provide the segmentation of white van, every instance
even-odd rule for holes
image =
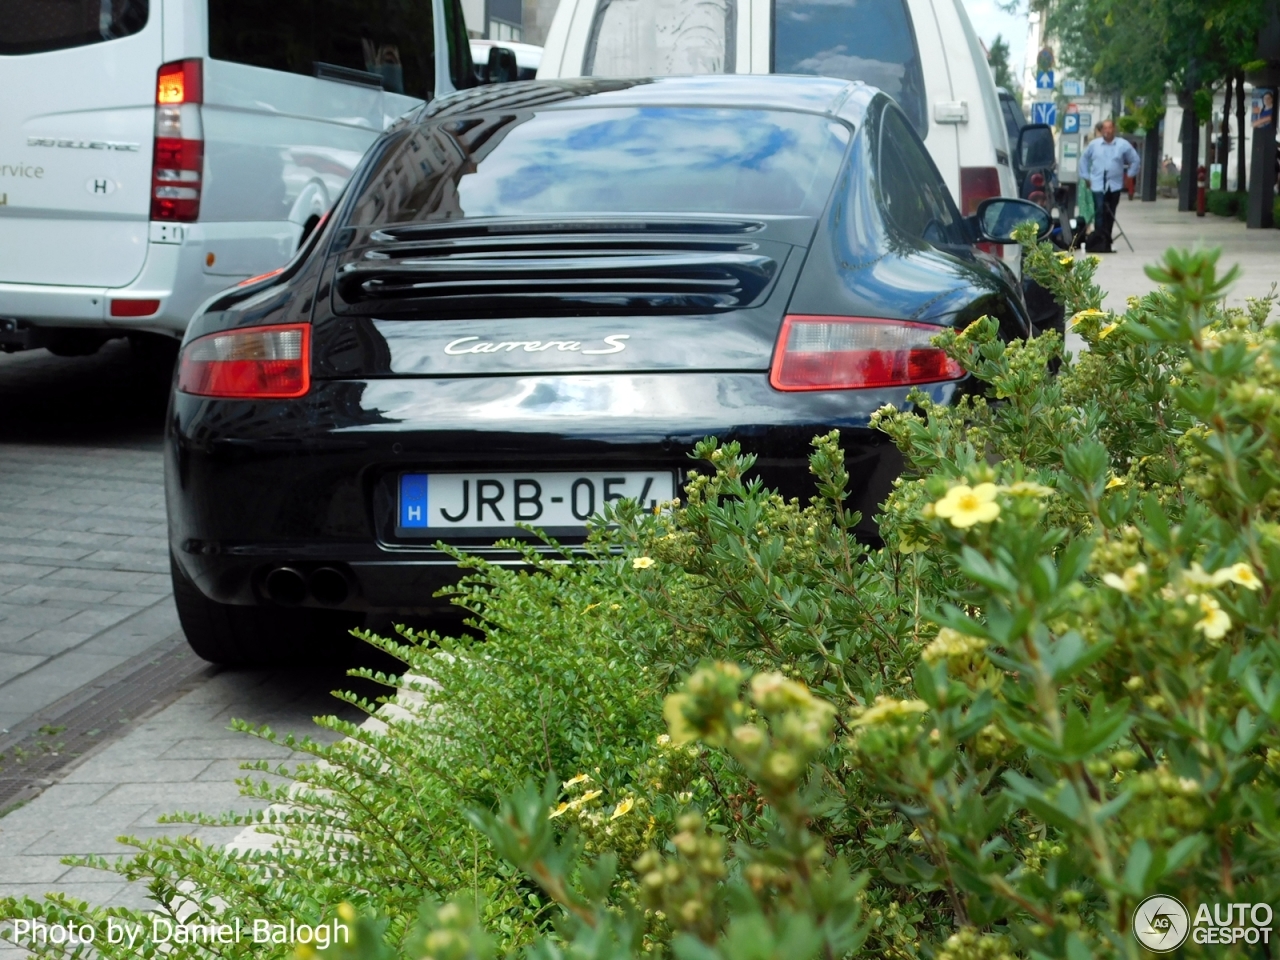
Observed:
[[[6,0],[0,34],[0,267],[0,348],[46,346],[58,353],[90,353],[109,337],[142,330],[180,336],[197,305],[223,287],[282,266],[333,203],[369,145],[395,119],[430,97],[476,82],[458,0]]]
[[[703,73],[813,74],[860,80],[878,87],[898,101],[919,133],[962,211],[971,215],[981,200],[996,195],[1017,196],[1007,137],[994,82],[980,43],[959,0],[660,0],[560,0],[544,50],[538,78],[593,76],[629,77]],[[1008,247],[1006,253],[1016,263],[1017,247]]]

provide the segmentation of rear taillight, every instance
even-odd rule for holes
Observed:
[[[960,171],[961,199],[961,207],[964,217],[976,213],[978,206],[984,199],[1001,196],[1001,190],[998,170],[994,167],[962,167]],[[988,242],[981,242],[974,245],[979,249],[995,255],[999,252],[999,246]]]
[[[202,60],[190,59],[161,65],[158,73],[156,95],[151,214],[152,220],[193,221],[198,218],[201,197],[204,144],[200,108],[202,100]]]
[[[240,329],[212,334],[195,339],[183,349],[180,363],[178,389],[182,392],[202,396],[247,399],[293,398],[305,395],[310,387],[309,324],[291,324]]]
[[[965,375],[961,366],[929,341],[941,331],[939,327],[927,324],[865,318],[820,316],[787,316],[783,323],[770,373],[770,383],[776,390],[801,391],[895,387],[958,379]]]

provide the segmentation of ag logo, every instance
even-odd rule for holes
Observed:
[[[1134,912],[1132,925],[1134,936],[1141,945],[1152,952],[1161,953],[1173,951],[1183,944],[1188,935],[1190,918],[1187,910],[1180,901],[1170,896],[1156,895],[1147,898],[1140,903]]]

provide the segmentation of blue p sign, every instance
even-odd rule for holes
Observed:
[[[1064,133],[1070,134],[1079,132],[1079,114],[1067,114],[1064,118]]]

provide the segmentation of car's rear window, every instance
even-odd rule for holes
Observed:
[[[148,0],[0,0],[0,54],[8,55],[48,51],[87,45],[126,37],[142,30],[148,20]]]
[[[906,0],[858,0],[854,2],[833,2],[829,0],[774,0],[773,73],[817,75],[863,81],[877,87],[897,101],[922,139],[928,133],[928,121],[920,57]]]
[[[583,76],[620,77],[646,77],[697,74],[735,73],[737,0],[599,0],[583,65]]]
[[[846,126],[819,115],[773,110],[678,107],[615,107],[558,109],[431,122],[407,131],[369,174],[350,220],[357,225],[503,216],[558,216],[568,214],[817,214],[825,205],[852,131]]]

